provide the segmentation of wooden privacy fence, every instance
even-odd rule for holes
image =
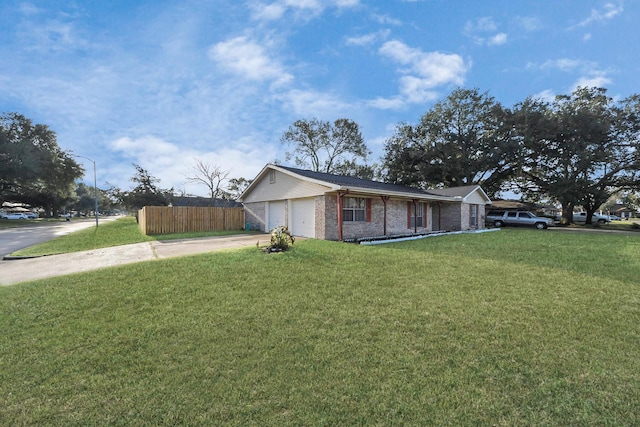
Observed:
[[[244,208],[202,207],[177,207],[155,206],[144,206],[138,213],[138,223],[143,233],[148,235],[159,234],[170,234],[188,232],[209,231],[242,230],[244,226]]]

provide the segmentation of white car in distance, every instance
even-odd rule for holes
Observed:
[[[25,214],[21,213],[0,213],[0,218],[3,219],[13,220],[20,219],[29,219]]]

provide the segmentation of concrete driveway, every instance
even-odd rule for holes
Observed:
[[[8,285],[28,281],[87,271],[124,264],[183,256],[228,249],[232,249],[267,244],[270,238],[270,234],[242,234],[230,236],[183,240],[167,241],[156,241],[57,255],[26,259],[6,260],[0,261],[0,285]]]

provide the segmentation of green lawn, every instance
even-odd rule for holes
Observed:
[[[165,240],[182,239],[246,233],[242,230],[209,232],[197,232],[147,236],[142,233],[134,217],[129,216],[112,221],[103,223],[97,227],[93,227],[82,230],[36,245],[17,251],[11,255],[18,256],[39,256],[73,252],[138,243],[154,240]]]
[[[632,220],[613,221],[602,227],[606,227],[607,229],[611,229],[627,231],[633,231],[640,232],[640,223],[637,218]]]
[[[140,263],[0,289],[0,425],[292,425],[484,425],[631,426],[640,424],[640,241],[637,236],[507,229],[494,233],[447,236],[369,247],[313,240],[298,242],[290,252],[268,255],[254,248]]]

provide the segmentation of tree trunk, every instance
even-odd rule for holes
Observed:
[[[573,208],[574,206],[572,202],[562,202],[562,212],[561,225],[568,225],[572,223],[573,221]]]

